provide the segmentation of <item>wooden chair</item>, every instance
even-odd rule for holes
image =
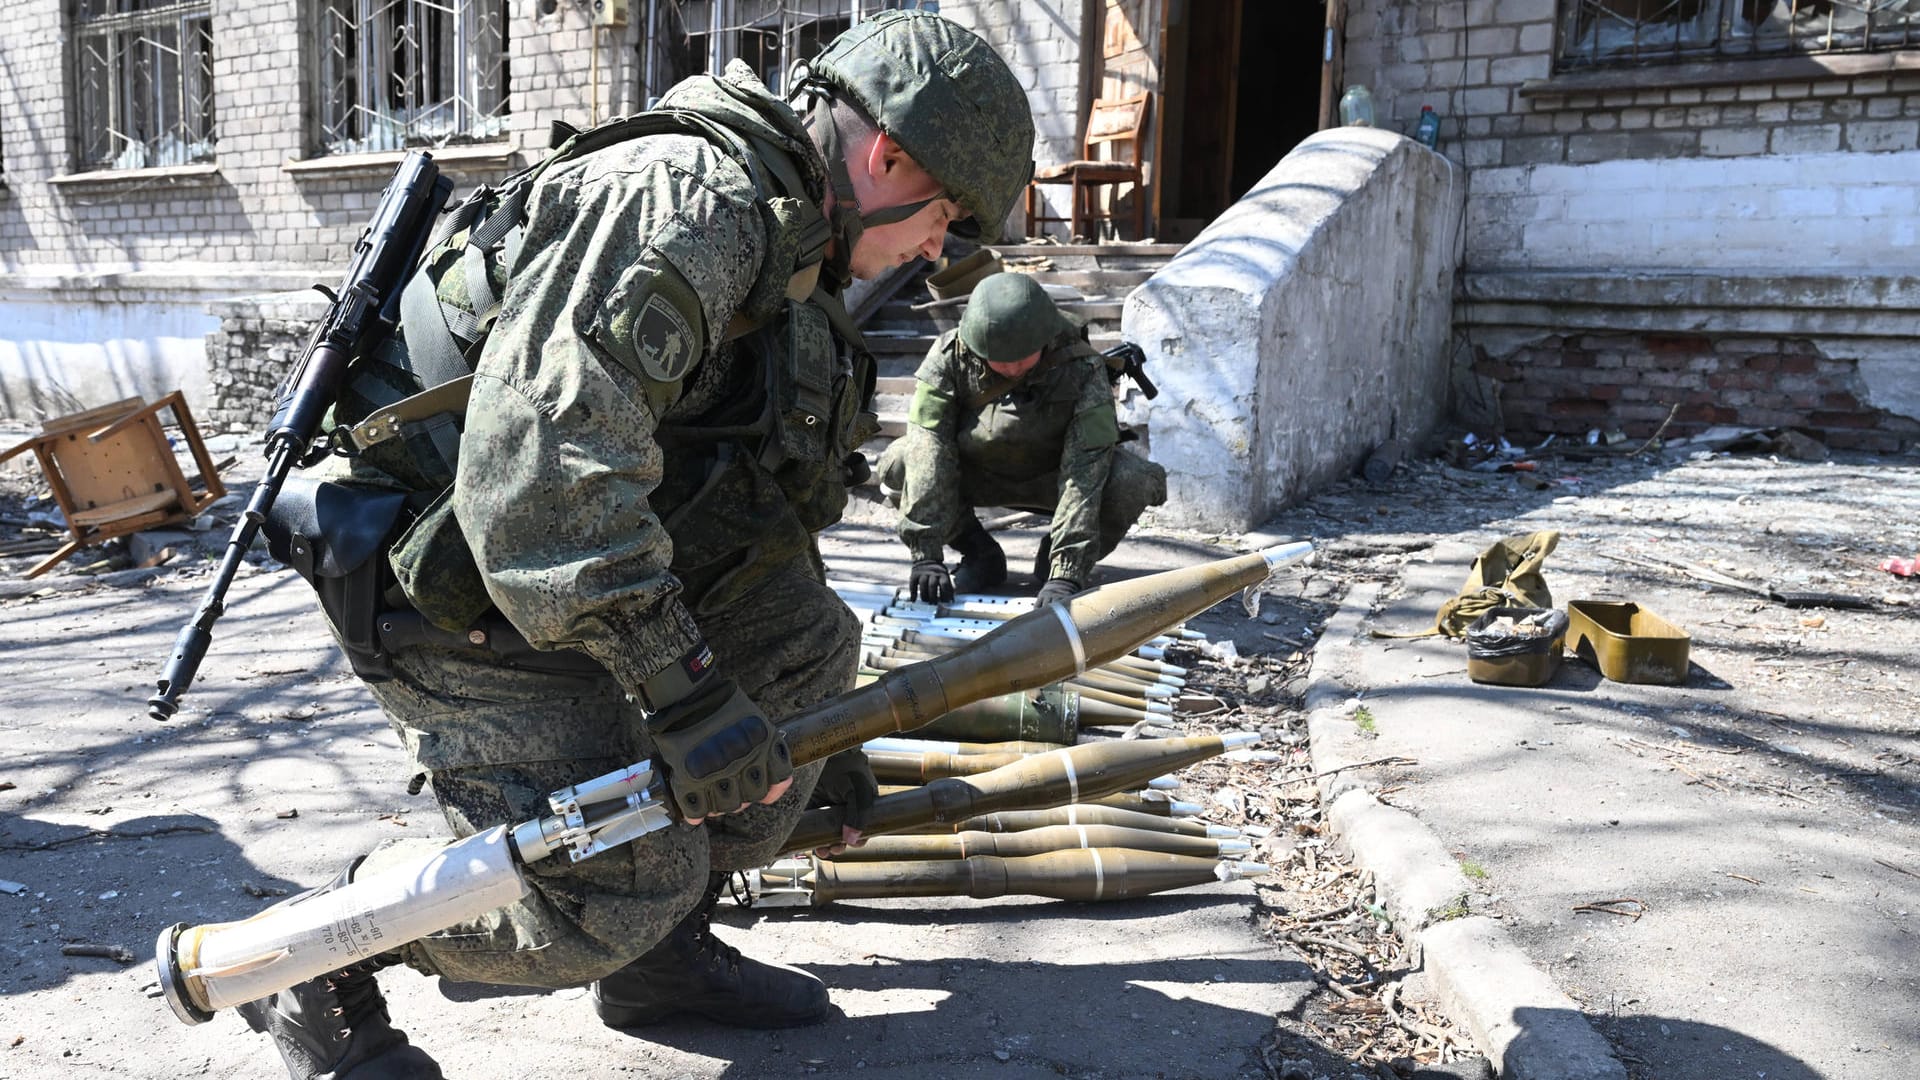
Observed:
[[[41,433],[0,453],[0,463],[31,449],[67,522],[70,540],[27,572],[28,579],[41,575],[84,546],[194,517],[226,493],[180,391],[174,391],[150,404],[137,397],[45,422]],[[180,468],[157,417],[159,411],[170,407],[195,461],[206,491],[195,492]]]
[[[1081,159],[1037,171],[1026,192],[1027,234],[1040,236],[1039,227],[1052,221],[1069,224],[1069,238],[1089,235],[1082,226],[1116,217],[1110,210],[1102,210],[1099,197],[1101,188],[1121,184],[1134,184],[1132,211],[1133,239],[1145,238],[1145,198],[1141,190],[1143,145],[1151,94],[1144,91],[1128,98],[1096,100],[1091,108]],[[1070,209],[1067,217],[1047,216],[1040,186],[1070,184]],[[1096,156],[1103,144],[1108,156]]]

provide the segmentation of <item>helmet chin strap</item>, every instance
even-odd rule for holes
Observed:
[[[801,88],[809,93],[812,102],[804,122],[814,137],[828,166],[835,203],[828,218],[835,237],[841,241],[840,249],[827,263],[844,286],[850,278],[848,270],[852,252],[867,228],[885,226],[909,219],[931,204],[949,196],[943,191],[920,201],[864,212],[857,198],[832,112],[831,98],[805,83]]]

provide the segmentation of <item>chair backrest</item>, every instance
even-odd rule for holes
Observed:
[[[1088,160],[1096,159],[1096,147],[1100,144],[1128,143],[1126,150],[1132,164],[1139,166],[1142,155],[1143,134],[1149,110],[1150,91],[1144,91],[1126,98],[1097,100],[1091,105],[1083,155]],[[1109,144],[1107,160],[1120,161],[1120,149]]]

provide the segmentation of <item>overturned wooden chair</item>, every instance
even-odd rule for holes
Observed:
[[[0,463],[31,450],[36,457],[66,521],[70,539],[48,557],[28,570],[26,578],[38,577],[70,556],[80,548],[150,528],[192,519],[226,493],[180,391],[173,391],[151,404],[137,397],[44,422],[40,433],[0,453]],[[170,408],[196,464],[205,491],[195,491],[179,464],[156,414]]]

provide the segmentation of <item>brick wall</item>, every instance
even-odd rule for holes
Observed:
[[[1035,160],[1042,166],[1079,158],[1079,126],[1089,103],[1081,97],[1081,39],[1085,4],[1100,0],[946,0],[940,13],[981,35],[1008,61],[1026,89],[1036,128]],[[1042,189],[1051,214],[1064,216],[1067,206],[1065,189],[1057,184]],[[1023,204],[1016,206],[1006,235],[1022,236],[1025,224]]]
[[[1813,433],[1833,449],[1891,453],[1910,447],[1920,435],[1920,421],[1872,407],[1857,360],[1830,356],[1810,340],[1723,335],[1586,333],[1547,336],[1495,359],[1476,349],[1475,372],[1499,382],[1510,431],[1527,440],[1551,434],[1579,437],[1591,430],[1621,430],[1631,439],[1648,439],[1672,416],[1666,437],[1690,436],[1715,425],[1793,428]]]
[[[95,183],[54,183],[73,171],[73,105],[65,91],[71,64],[62,0],[11,0],[0,57],[10,77],[0,81],[0,146],[7,189],[0,193],[0,273],[54,269],[105,270],[180,261],[277,267],[332,267],[357,235],[398,155],[335,171],[305,172],[286,169],[288,161],[312,157],[315,61],[303,3],[291,0],[215,0],[212,8],[218,170],[149,170],[133,181],[102,174]],[[509,0],[510,118],[496,159],[448,169],[463,186],[498,175],[517,163],[506,155],[542,149],[551,119],[585,122],[592,107],[590,33],[581,7],[563,3],[550,15],[539,15],[534,0]],[[603,31],[599,74],[601,114],[632,105],[634,79],[629,62],[641,27]]]
[[[1799,77],[1737,81],[1775,68],[1735,59],[1670,69],[1655,65],[1632,70],[1628,87],[1599,88],[1590,73],[1553,77],[1556,0],[1360,0],[1348,9],[1346,81],[1370,87],[1381,126],[1411,134],[1423,104],[1441,112],[1441,136],[1450,154],[1471,167],[1595,162],[1625,158],[1724,157],[1833,151],[1877,152],[1920,149],[1920,71],[1849,74],[1854,68],[1876,64],[1871,58],[1836,57],[1830,71],[1816,74],[1819,64],[1802,66]]]
[[[1902,388],[1920,381],[1920,198],[1920,76],[1912,53],[1711,61],[1610,70],[1555,71],[1557,0],[1356,0],[1347,20],[1347,82],[1370,86],[1381,127],[1411,133],[1423,103],[1442,113],[1440,150],[1464,166],[1469,200],[1457,327],[1480,360],[1469,369],[1498,390],[1505,426],[1521,434],[1619,427],[1643,438],[1677,406],[1680,431],[1716,422],[1800,427],[1843,447],[1883,450],[1914,440],[1915,396]]]
[[[316,292],[271,295],[217,302],[208,306],[220,321],[220,328],[206,337],[209,388],[208,401],[199,422],[207,430],[258,433],[273,414],[280,385],[297,361],[326,305]]]
[[[1479,270],[1512,267],[1575,268],[1591,267],[1678,270],[1885,272],[1892,269],[1920,269],[1920,199],[1914,186],[1920,175],[1920,149],[1900,152],[1767,154],[1732,161],[1706,158],[1608,160],[1584,165],[1553,164],[1472,169],[1466,257],[1468,265]]]

